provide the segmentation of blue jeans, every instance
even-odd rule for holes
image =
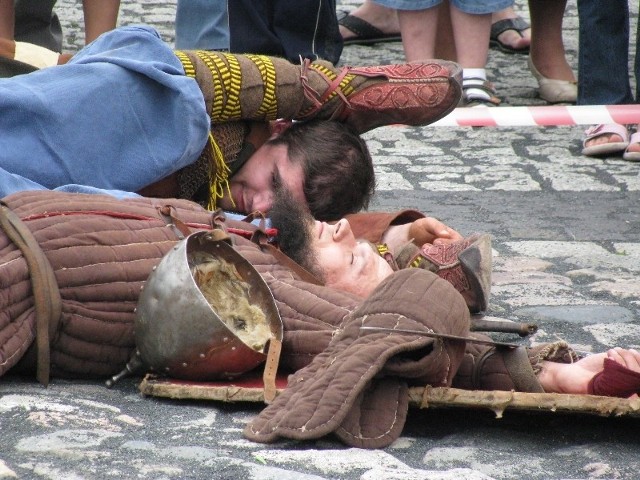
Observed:
[[[485,14],[497,12],[513,5],[514,0],[450,0],[450,3],[459,10],[468,14]],[[373,2],[389,8],[401,10],[422,10],[434,7],[442,3],[443,0],[375,0]]]
[[[629,8],[627,0],[578,0],[579,30],[578,96],[577,105],[607,105],[636,103],[639,96],[637,86],[635,98],[631,91],[628,68],[630,31],[629,22]],[[634,73],[636,80],[640,79],[640,63],[636,54],[634,66]],[[636,37],[636,47],[638,47],[638,31]]]
[[[177,49],[188,50],[229,50],[229,26],[227,0],[177,0],[175,27],[176,33],[175,45]]]

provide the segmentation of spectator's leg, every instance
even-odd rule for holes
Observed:
[[[103,33],[112,30],[116,27],[120,4],[120,0],[84,0],[83,3],[85,30],[85,43],[88,44],[94,40]]]

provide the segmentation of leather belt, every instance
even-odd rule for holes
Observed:
[[[62,304],[60,294],[53,270],[47,258],[32,233],[16,214],[12,212],[4,202],[0,202],[0,227],[11,241],[20,249],[28,266],[35,306],[37,363],[36,379],[47,387],[50,376],[50,339],[54,336],[59,324],[62,312]]]

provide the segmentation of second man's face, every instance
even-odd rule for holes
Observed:
[[[311,245],[318,266],[323,272],[326,286],[346,291],[364,297],[368,296],[379,283],[392,273],[392,269],[388,264],[372,247],[368,242],[356,240],[350,225],[345,218],[334,224],[316,221],[313,227]]]
[[[267,215],[273,205],[276,189],[280,187],[287,189],[295,201],[306,204],[303,187],[304,181],[304,175],[301,163],[291,162],[288,155],[288,148],[284,145],[276,145],[265,143],[253,154],[245,164],[229,181],[233,204],[226,191],[224,197],[218,201],[218,206],[225,210],[243,213],[249,213],[259,210]]]

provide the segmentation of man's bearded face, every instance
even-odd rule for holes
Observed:
[[[315,221],[305,209],[285,195],[285,197],[277,199],[272,210],[272,223],[278,230],[281,250],[324,282],[327,286],[352,293],[362,297],[367,297],[379,283],[392,273],[391,267],[368,242],[356,239],[348,221],[343,219],[333,224]]]
[[[226,195],[218,201],[218,206],[224,209],[241,213],[251,213],[258,210],[267,215],[272,208],[279,186],[283,186],[289,190],[291,196],[301,203],[307,204],[303,189],[304,181],[304,175],[302,163],[290,160],[286,145],[274,145],[266,143],[255,152],[236,174],[229,178],[229,186],[233,201]]]

